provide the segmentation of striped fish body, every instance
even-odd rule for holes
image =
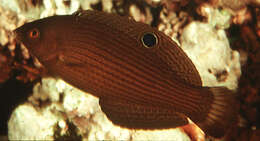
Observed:
[[[177,44],[161,32],[145,24],[137,22],[129,18],[97,11],[81,11],[71,15],[59,16],[55,16],[35,21],[27,24],[15,30],[18,40],[25,44],[31,53],[39,59],[42,64],[46,67],[51,75],[62,78],[63,80],[82,90],[100,98],[101,109],[113,123],[124,127],[138,129],[151,129],[172,128],[184,125],[188,123],[187,116],[195,122],[208,134],[215,137],[222,137],[235,118],[236,113],[233,106],[235,101],[230,91],[222,87],[202,87],[201,80],[198,72],[192,62]]]

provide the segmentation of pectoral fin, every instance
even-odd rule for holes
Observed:
[[[102,110],[113,123],[120,126],[128,128],[139,129],[156,129],[169,128],[173,128],[187,124],[188,124],[187,118],[184,115],[173,110],[160,108],[161,107],[154,107],[145,105],[141,105],[129,103],[126,101],[124,101],[116,99],[104,99],[100,98],[100,102],[99,102]]]
[[[82,60],[75,58],[73,58],[69,56],[67,56],[63,54],[59,54],[58,57],[58,62],[63,64],[64,65],[71,67],[81,67],[85,64],[84,63]]]

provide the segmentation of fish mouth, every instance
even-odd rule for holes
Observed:
[[[29,51],[28,47],[25,45],[23,41],[24,39],[21,32],[19,31],[19,27],[18,29],[15,29],[12,33],[14,37],[14,42],[15,40],[16,44],[18,44],[22,45]]]

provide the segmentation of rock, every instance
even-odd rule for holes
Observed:
[[[241,74],[239,58],[239,52],[235,51],[230,48],[229,43],[224,30],[214,28],[211,24],[199,22],[193,22],[185,27],[181,36],[181,46],[182,48],[193,62],[200,74],[203,82],[203,86],[225,86],[231,89],[236,89],[238,84],[238,79]]]

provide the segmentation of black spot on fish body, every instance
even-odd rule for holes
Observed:
[[[142,43],[144,46],[144,47],[149,48],[151,48],[157,45],[158,44],[158,40],[157,36],[153,33],[145,33],[142,37],[141,39]]]

